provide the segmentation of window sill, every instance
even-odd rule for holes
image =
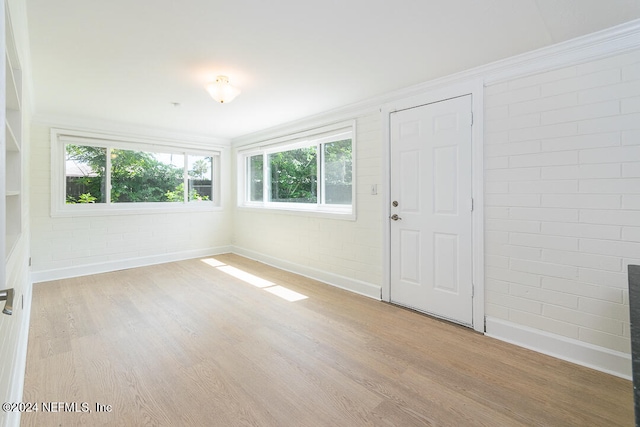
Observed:
[[[211,202],[194,202],[189,204],[181,203],[173,203],[155,202],[153,203],[115,204],[108,206],[101,206],[101,204],[83,204],[65,205],[65,208],[60,208],[51,212],[51,217],[74,217],[136,215],[153,214],[180,213],[185,213],[215,211],[223,211],[222,207],[218,206]]]
[[[289,215],[297,215],[315,217],[335,219],[352,221],[356,221],[355,206],[346,210],[317,207],[316,205],[305,207],[294,205],[285,205],[279,206],[259,204],[253,205],[249,204],[239,205],[238,208],[241,211],[267,211],[273,213]]]

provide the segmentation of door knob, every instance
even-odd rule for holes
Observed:
[[[394,214],[389,218],[395,221],[401,220],[402,218],[397,215],[398,214]]]
[[[14,291],[13,287],[9,289],[3,290],[0,291],[0,301],[5,301],[5,305],[3,310],[1,311],[5,314],[10,315],[12,314],[13,307]]]

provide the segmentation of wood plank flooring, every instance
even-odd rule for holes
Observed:
[[[56,412],[23,413],[23,426],[490,426],[633,426],[633,399],[631,382],[488,338],[465,328],[341,290],[234,255],[221,255],[208,260],[191,260],[34,285],[24,402],[76,402],[78,407],[58,405]],[[308,298],[292,302],[273,294],[278,285]],[[111,412],[96,412],[96,403],[111,405]],[[82,412],[84,401],[92,412]]]

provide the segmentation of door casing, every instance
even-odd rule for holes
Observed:
[[[473,294],[473,329],[479,332],[485,333],[484,260],[484,196],[483,127],[484,84],[481,78],[456,84],[438,86],[415,95],[406,97],[386,104],[381,108],[383,131],[382,143],[383,173],[382,177],[385,187],[382,198],[383,232],[383,263],[384,269],[381,300],[390,302],[390,273],[391,267],[390,234],[391,195],[389,191],[391,180],[390,154],[391,150],[390,117],[391,113],[453,98],[470,94],[472,98],[472,112],[473,116],[472,137],[472,194],[474,206],[472,216],[473,262],[472,268]]]

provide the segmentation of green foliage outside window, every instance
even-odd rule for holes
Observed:
[[[184,198],[184,189],[183,166],[175,166],[184,164],[184,154],[168,155],[172,161],[161,161],[154,153],[129,150],[111,149],[111,201],[115,203],[124,202],[182,202]],[[66,144],[66,157],[67,165],[72,164],[78,165],[81,176],[70,176],[67,170],[67,186],[66,203],[106,203],[105,185],[106,177],[106,148]],[[206,180],[206,174],[212,162],[196,161],[189,173],[189,177]],[[189,200],[208,200],[209,196],[202,196],[194,189],[189,190]],[[208,181],[210,187],[210,177]]]
[[[257,201],[263,201],[263,168],[264,158],[262,154],[258,155],[255,155],[248,158],[249,184],[248,190],[249,194],[249,200],[254,202]]]
[[[351,139],[344,140],[323,144],[325,193],[325,203],[332,204],[352,204],[352,143]]]
[[[67,168],[71,165],[76,165],[77,171],[72,172],[67,169],[67,181],[66,204],[85,203],[106,203],[105,185],[106,165],[106,148],[100,147],[93,147],[69,144],[65,146]]]
[[[270,154],[269,153],[268,160],[270,167],[271,178],[270,201],[278,202],[317,203],[317,150],[315,146],[313,147],[303,148]]]
[[[158,161],[152,153],[128,150],[115,149],[111,150],[111,202],[143,202],[182,201],[182,198],[175,200],[171,200],[166,197],[168,191],[176,190],[183,182],[183,169],[172,164]],[[177,155],[184,163],[183,155]]]
[[[318,204],[319,192],[324,189],[324,199],[321,203],[347,205],[352,204],[352,139],[346,139],[312,146],[267,154],[267,166],[263,165],[263,154],[247,157],[248,199],[252,201],[263,201],[263,167],[267,167],[269,196],[268,202],[307,203]],[[320,174],[324,179],[323,186],[319,186]],[[318,161],[319,147],[321,155],[320,166]],[[319,165],[323,174],[317,170]]]

